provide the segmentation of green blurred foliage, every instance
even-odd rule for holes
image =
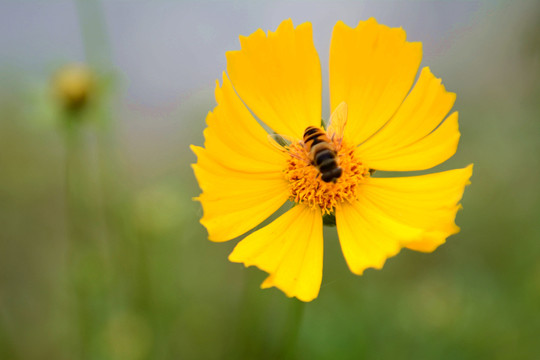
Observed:
[[[302,359],[392,359],[396,358],[459,359],[535,359],[540,353],[540,193],[537,188],[540,181],[540,88],[539,57],[540,39],[537,22],[499,45],[518,44],[515,58],[508,65],[510,83],[495,79],[486,92],[460,98],[459,79],[448,87],[457,92],[462,138],[458,154],[441,168],[456,168],[475,162],[472,184],[466,191],[457,221],[463,230],[432,254],[423,254],[405,250],[387,263],[382,271],[369,270],[360,278],[349,272],[341,254],[334,228],[325,229],[324,278],[319,298],[303,306],[274,289],[258,289],[266,274],[225,260],[236,243],[214,244],[206,240],[206,232],[198,222],[203,210],[192,198],[200,193],[188,164],[196,160],[183,141],[158,175],[147,175],[152,169],[126,164],[113,104],[119,92],[109,72],[97,70],[106,90],[75,126],[64,126],[72,120],[56,108],[45,80],[24,81],[9,69],[0,69],[4,80],[0,85],[0,218],[2,229],[0,243],[0,359],[211,359],[234,358],[273,359],[287,356]],[[210,92],[206,103],[191,114],[178,115],[190,130],[177,136],[191,143],[202,144],[203,116],[213,106]],[[290,344],[296,333],[291,321],[302,310],[297,342]],[[464,79],[471,69],[462,66]]]

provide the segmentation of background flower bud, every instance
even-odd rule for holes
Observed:
[[[93,74],[89,68],[83,64],[69,64],[59,69],[52,79],[52,84],[55,97],[57,98],[63,108],[68,111],[79,111],[86,105],[92,96],[93,91],[95,87]]]

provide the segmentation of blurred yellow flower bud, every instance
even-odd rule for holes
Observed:
[[[73,63],[62,67],[55,75],[52,82],[54,94],[65,110],[72,111],[77,111],[83,108],[88,102],[92,95],[92,91],[94,87],[94,80],[92,72],[86,65]]]

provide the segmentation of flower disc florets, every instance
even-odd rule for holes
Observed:
[[[331,182],[324,182],[321,178],[321,174],[318,168],[311,163],[310,155],[302,143],[298,143],[294,144],[289,147],[289,153],[290,157],[287,162],[287,166],[285,170],[285,176],[289,183],[290,199],[297,203],[304,203],[311,207],[319,207],[323,214],[329,214],[333,212],[337,204],[346,201],[350,202],[357,199],[358,187],[362,182],[370,176],[369,168],[364,165],[358,158],[355,151],[356,147],[348,145],[343,141],[340,146],[334,141],[334,146],[339,149],[337,153],[337,158],[338,164],[342,169],[342,174],[335,183]]]

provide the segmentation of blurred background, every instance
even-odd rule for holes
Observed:
[[[0,5],[0,359],[221,359],[225,358],[374,359],[538,359],[540,355],[540,113],[540,5],[537,1],[297,1],[293,2],[81,1],[3,1]],[[314,40],[322,62],[324,116],[328,118],[328,49],[333,26],[339,19],[352,26],[372,16],[385,25],[405,28],[409,40],[424,42],[424,62],[457,97],[462,137],[458,153],[435,171],[475,164],[472,184],[466,190],[457,222],[463,230],[430,255],[406,250],[388,261],[382,271],[367,270],[361,278],[350,273],[343,258],[334,228],[325,228],[324,278],[319,298],[305,305],[296,331],[294,325],[299,303],[275,289],[259,290],[265,273],[226,260],[236,242],[212,244],[198,221],[202,214],[201,205],[191,200],[200,193],[189,164],[197,161],[188,144],[202,145],[206,114],[214,108],[213,86],[226,66],[225,51],[239,49],[238,37],[259,29],[274,30],[283,19],[313,22]]]

